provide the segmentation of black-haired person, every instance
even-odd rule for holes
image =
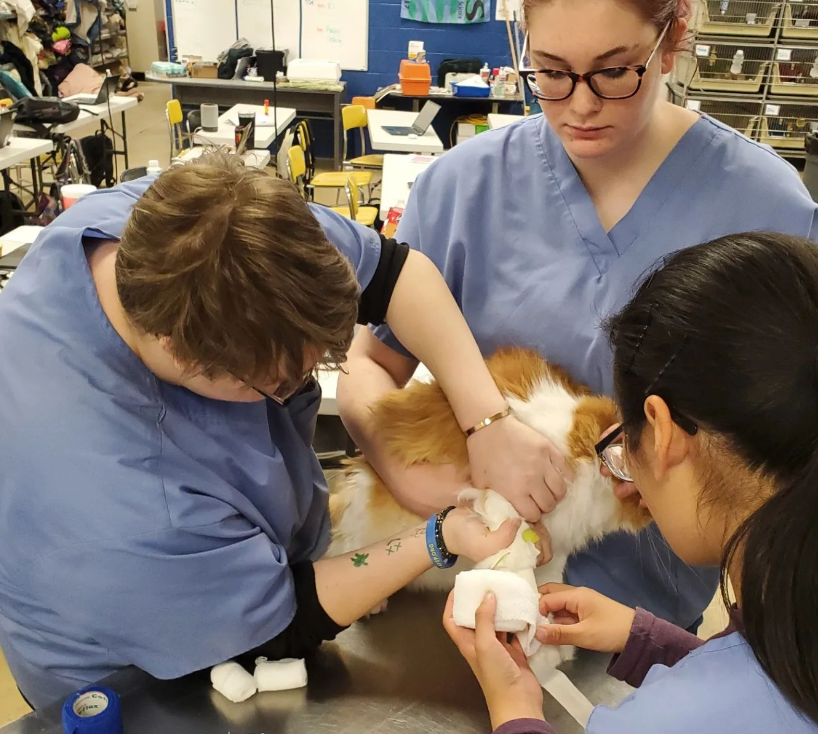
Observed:
[[[538,638],[546,644],[569,644],[619,655],[609,672],[641,689],[616,708],[596,707],[587,725],[587,734],[815,734],[818,730],[818,296],[818,250],[812,242],[782,235],[755,233],[729,236],[676,253],[642,285],[633,299],[610,323],[616,393],[623,419],[622,445],[611,450],[624,453],[625,463],[612,464],[631,478],[670,546],[687,564],[721,565],[723,586],[731,578],[737,602],[730,629],[706,642],[639,609],[633,610],[588,589],[553,585],[543,588],[542,612],[554,614],[556,624],[539,629]],[[505,645],[493,632],[493,600],[487,599],[480,610],[477,633],[455,627],[448,609],[444,624],[477,675],[487,699],[493,724],[505,734],[554,734],[542,718],[542,693],[518,648]]]

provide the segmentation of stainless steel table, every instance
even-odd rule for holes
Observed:
[[[212,690],[206,671],[172,682],[157,681],[138,670],[126,670],[105,681],[122,696],[125,734],[383,734],[487,734],[491,729],[481,692],[467,665],[442,629],[440,617],[444,601],[442,596],[401,593],[392,600],[388,611],[357,624],[320,650],[308,663],[309,683],[307,689],[278,693],[262,693],[241,704],[232,704]],[[607,656],[585,654],[562,668],[593,703],[617,704],[632,689],[606,676]],[[34,713],[1,729],[0,734],[61,734],[60,705]],[[578,734],[583,730],[546,693],[545,714],[561,734]]]

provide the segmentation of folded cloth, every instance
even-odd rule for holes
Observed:
[[[264,656],[256,659],[256,666],[254,675],[257,687],[259,692],[272,691],[285,691],[305,687],[308,681],[306,666],[304,659],[284,659],[277,661],[268,661]]]
[[[256,678],[235,661],[228,661],[215,666],[211,670],[211,681],[214,688],[232,702],[237,703],[247,700],[257,692]]]

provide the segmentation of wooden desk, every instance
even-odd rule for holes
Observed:
[[[336,170],[342,170],[343,146],[343,131],[341,109],[346,93],[346,82],[341,82],[331,88],[294,85],[287,83],[278,84],[275,102],[273,98],[274,87],[271,82],[258,83],[235,80],[176,78],[164,78],[146,74],[146,80],[172,85],[172,95],[184,105],[198,105],[204,103],[215,103],[223,107],[239,103],[261,104],[265,98],[280,107],[294,108],[300,118],[323,119],[307,113],[321,113],[332,118],[334,130],[334,166]]]
[[[414,137],[391,135],[384,130],[383,126],[402,126],[411,127],[417,116],[414,112],[375,109],[369,110],[367,114],[369,131],[372,149],[378,151],[429,154],[441,154],[445,151],[443,144],[431,125],[423,135]]]
[[[260,105],[236,104],[219,117],[218,131],[214,132],[202,131],[194,135],[194,144],[207,144],[235,148],[235,130],[239,113],[256,113],[258,119],[263,118],[264,108]],[[292,123],[296,116],[296,110],[289,108],[276,107],[277,115],[270,108],[268,119],[269,124],[257,124],[254,133],[255,141],[254,148],[258,150],[265,150],[274,142],[278,135],[282,132]]]

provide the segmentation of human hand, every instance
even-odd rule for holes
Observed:
[[[617,653],[623,650],[628,639],[635,615],[635,611],[591,589],[551,583],[540,587],[540,610],[543,615],[553,614],[553,623],[540,627],[536,633],[536,638],[542,643],[548,645],[571,645],[601,652]]]
[[[527,522],[534,523],[540,519],[542,514],[553,510],[566,493],[567,485],[573,478],[573,474],[565,458],[550,440],[510,415],[471,435],[467,440],[473,487],[480,489],[492,489],[505,497]]]
[[[530,668],[519,642],[515,637],[512,645],[506,642],[507,633],[496,633],[495,626],[496,598],[492,593],[488,593],[476,613],[476,630],[458,627],[453,619],[454,592],[450,592],[443,618],[444,627],[473,671],[484,693],[494,729],[512,720],[524,718],[543,719],[543,697],[542,688]]]
[[[494,532],[490,531],[480,516],[471,509],[460,507],[449,512],[444,521],[442,529],[444,542],[450,553],[467,558],[477,563],[508,547],[512,543],[521,524],[521,520],[507,520]]]

